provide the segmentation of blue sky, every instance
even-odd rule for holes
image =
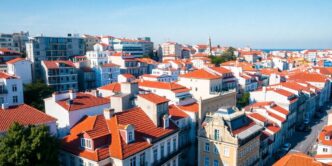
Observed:
[[[0,32],[9,33],[22,30],[28,30],[32,36],[43,33],[45,35],[59,35],[63,36],[69,33],[82,33],[101,35],[110,35],[121,37],[150,36],[157,44],[168,40],[191,44],[208,42],[208,36],[212,37],[213,44],[241,47],[248,46],[256,48],[332,48],[332,0],[326,0],[124,0],[120,1],[108,0],[0,0],[1,4],[0,17]]]

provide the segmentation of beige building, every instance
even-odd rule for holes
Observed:
[[[262,129],[262,127],[258,125],[247,117],[243,111],[239,111],[236,107],[225,107],[219,109],[214,113],[208,113],[205,118],[204,122],[202,124],[202,128],[199,129],[198,136],[198,165],[207,166],[219,166],[223,165],[228,166],[236,166],[258,165],[259,161],[260,134]]]

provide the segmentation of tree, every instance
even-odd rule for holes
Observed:
[[[233,60],[236,60],[236,56],[234,55],[234,51],[236,51],[236,49],[232,47],[229,47],[227,50],[222,53],[222,55],[218,56],[210,56],[209,58],[211,59],[211,63],[216,64],[214,65],[218,66],[222,63]]]
[[[241,97],[237,100],[237,107],[240,109],[248,105],[249,104],[250,94],[249,92],[244,92],[246,93],[243,93]]]
[[[24,99],[25,103],[34,107],[40,110],[43,110],[44,112],[44,103],[43,99],[49,97],[55,91],[50,87],[47,86],[47,85],[40,81],[36,81],[36,82],[29,84],[25,85],[24,88]]]
[[[43,125],[35,126],[30,126],[32,125],[26,127],[15,122],[9,129],[7,133],[2,137],[0,137],[0,166],[9,165],[21,166],[26,165],[59,165],[58,156],[59,148],[59,144],[58,140],[54,137],[50,135],[48,127]]]

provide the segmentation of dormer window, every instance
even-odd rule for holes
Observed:
[[[81,147],[89,149],[92,149],[91,139],[81,138]]]
[[[128,124],[125,128],[126,136],[126,142],[127,144],[132,142],[135,141],[135,128],[132,124]]]
[[[325,140],[330,140],[330,136],[325,136]]]

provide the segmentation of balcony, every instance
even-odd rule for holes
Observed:
[[[162,165],[169,161],[171,159],[178,155],[180,155],[182,153],[182,149],[184,148],[178,148],[177,151],[173,152],[170,154],[152,163],[152,166],[157,166]]]

